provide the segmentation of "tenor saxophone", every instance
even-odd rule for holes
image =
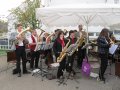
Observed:
[[[70,41],[70,39],[67,40],[69,40],[63,50],[60,54],[58,58],[57,57],[57,62],[60,62],[65,58],[67,49],[69,45]]]

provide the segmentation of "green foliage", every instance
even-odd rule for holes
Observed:
[[[22,24],[25,28],[29,25],[33,28],[34,28],[38,27],[36,25],[37,22],[35,13],[35,9],[40,7],[40,0],[36,0],[30,1],[32,0],[27,0],[20,6],[9,11],[16,16],[18,20],[18,22],[22,23]],[[22,6],[22,9],[21,7]]]
[[[0,50],[0,56],[6,55],[6,51],[4,50]]]

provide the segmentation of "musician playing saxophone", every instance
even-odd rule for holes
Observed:
[[[84,42],[82,42],[81,46],[78,47],[78,53],[77,57],[78,55],[77,64],[78,68],[81,68],[82,66],[83,59],[85,58],[86,53],[86,49],[82,49],[82,48],[85,44],[85,40]],[[78,27],[79,31],[79,38],[83,37],[86,38],[87,36],[85,31],[83,31],[83,25],[79,25]]]
[[[66,47],[67,41],[64,37],[64,32],[63,31],[59,31],[58,35],[54,42],[53,46],[53,50],[55,54],[55,55],[57,59],[60,55],[62,51],[63,50],[64,50],[65,45]],[[58,66],[57,77],[58,79],[62,77],[63,75],[63,71],[65,70],[66,66],[66,59],[64,58],[60,63],[59,68]]]
[[[17,26],[18,35],[16,37],[16,41],[17,39],[15,54],[16,52],[16,60],[17,58],[16,62],[17,61],[16,65],[16,69],[13,70],[13,74],[17,74],[18,72],[18,77],[21,77],[21,70],[20,66],[21,62],[20,64],[21,60],[22,57],[22,61],[23,73],[24,74],[28,73],[28,72],[26,68],[26,54],[25,50],[24,39],[25,39],[21,32],[22,32],[22,26],[23,25],[19,24]]]
[[[68,61],[66,67],[67,65],[67,70],[68,72],[73,74],[74,75],[75,75],[75,71],[73,69],[73,64],[76,52],[74,52],[70,57],[68,54]],[[75,35],[74,31],[70,30],[72,31],[69,31],[69,35],[68,40],[69,38],[70,42],[69,46],[76,43],[77,39],[75,36]]]

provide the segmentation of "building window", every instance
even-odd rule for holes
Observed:
[[[119,0],[114,0],[114,3],[117,4],[119,3]]]
[[[89,36],[94,36],[94,33],[90,33],[92,32],[88,33]]]
[[[100,33],[98,32],[97,31],[96,36],[99,36]]]

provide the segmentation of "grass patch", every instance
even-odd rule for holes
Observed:
[[[6,55],[6,50],[0,50],[0,56]]]

